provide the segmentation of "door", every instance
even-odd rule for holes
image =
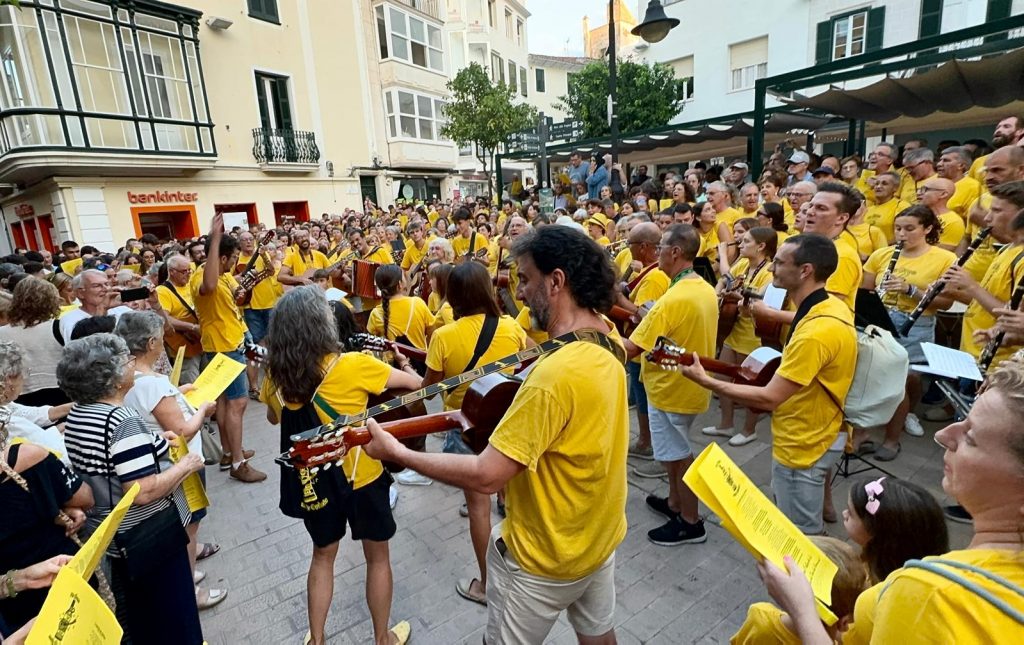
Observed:
[[[273,204],[274,210],[275,222],[277,226],[282,225],[287,219],[295,222],[309,221],[309,213],[308,202],[301,202],[276,202]]]
[[[266,162],[297,162],[297,148],[293,132],[293,123],[290,102],[289,86],[287,77],[256,72],[257,96],[263,133],[263,145]]]
[[[376,177],[371,175],[360,176],[360,186],[362,199],[365,203],[367,197],[375,204],[379,204],[377,197],[376,183],[375,182]]]

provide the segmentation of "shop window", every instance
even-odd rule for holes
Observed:
[[[162,206],[146,207],[132,207],[131,211],[136,237],[149,233],[153,234],[162,241],[167,240],[181,240],[195,237],[200,234],[195,206],[187,205],[166,207]]]
[[[280,226],[286,221],[303,222],[309,220],[309,211],[308,202],[303,201],[299,202],[273,202],[275,225]]]

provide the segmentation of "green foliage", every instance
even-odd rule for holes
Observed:
[[[686,81],[675,78],[674,70],[665,64],[657,63],[650,65],[629,61],[619,61],[617,65],[617,96],[619,132],[626,133],[667,125],[679,112],[683,104],[682,97]],[[558,97],[560,105],[572,118],[581,121],[584,125],[586,139],[609,135],[607,111],[608,103],[609,66],[606,60],[592,62],[579,72],[570,76],[567,95]]]
[[[536,126],[537,118],[536,110],[529,105],[513,102],[516,92],[505,84],[492,82],[484,68],[476,62],[459,71],[447,84],[450,96],[444,111],[446,123],[441,130],[442,134],[460,146],[472,146],[490,179],[489,163],[499,146],[507,141],[513,133]]]

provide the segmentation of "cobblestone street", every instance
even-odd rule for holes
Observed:
[[[259,451],[253,463],[270,474],[265,484],[243,485],[212,469],[208,470],[213,509],[201,528],[200,539],[221,544],[221,553],[199,564],[209,575],[204,585],[230,589],[226,602],[202,614],[205,637],[212,644],[265,643],[300,644],[306,629],[305,580],[312,546],[300,522],[278,512],[278,471],[273,463],[278,429],[264,422],[264,405],[251,402],[246,415],[246,445]],[[665,479],[638,479],[631,475],[627,512],[630,530],[616,553],[617,633],[620,644],[726,643],[742,622],[749,603],[767,599],[751,557],[709,518],[708,539],[704,544],[667,548],[651,544],[644,533],[662,520],[645,508],[644,498],[649,492],[666,493]],[[436,483],[425,487],[401,486],[395,514],[399,530],[390,544],[395,584],[392,623],[406,618],[412,625],[412,643],[436,645],[481,642],[487,609],[458,597],[454,589],[457,579],[476,575],[466,520],[457,514],[464,497],[458,489]],[[361,548],[345,538],[336,565],[336,589],[327,628],[328,643],[372,643],[372,631],[364,597],[365,570]],[[944,500],[941,490],[941,450],[930,438],[938,424],[927,424],[925,438],[904,437],[901,457],[886,466],[894,475],[916,481]],[[726,450],[764,491],[768,489],[770,466],[767,419],[758,426],[760,438],[751,445]],[[717,419],[717,407],[700,417],[689,435],[697,452],[708,442],[699,429]],[[546,643],[569,644],[577,641],[563,614]],[[968,526],[950,524],[952,548],[962,548],[969,538]],[[834,493],[838,510],[844,508],[849,484],[840,477]],[[841,522],[827,527],[830,534],[845,538]],[[441,440],[431,437],[427,449],[439,452]]]

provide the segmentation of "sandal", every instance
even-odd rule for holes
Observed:
[[[463,578],[458,580],[456,587],[456,591],[461,597],[487,607],[487,599],[485,594],[473,591],[473,583],[479,583],[479,580],[475,578],[469,579]]]
[[[251,388],[248,393],[249,398],[254,401],[260,401],[260,394],[259,390],[255,388]]]
[[[197,587],[196,592],[196,600],[198,609],[203,610],[210,609],[225,600],[228,592],[224,589],[201,589]],[[205,594],[205,600],[201,598]]]
[[[201,548],[197,551],[196,560],[198,561],[203,560],[219,552],[220,548],[220,545],[213,543],[202,543]]]
[[[407,621],[402,621],[390,629],[390,631],[397,639],[397,645],[404,645],[408,642],[411,632],[411,624]]]

